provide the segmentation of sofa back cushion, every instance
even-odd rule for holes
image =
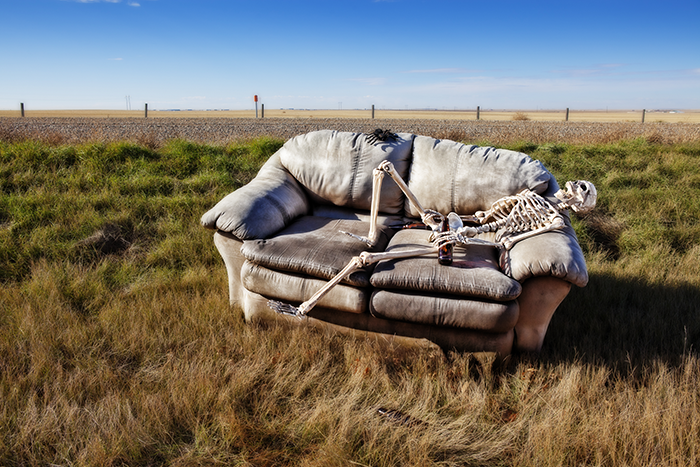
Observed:
[[[472,214],[477,211],[489,209],[493,203],[504,196],[513,195],[527,188],[541,194],[547,189],[551,175],[539,161],[533,160],[525,154],[508,150],[466,145],[448,140],[441,140],[423,136],[416,136],[414,140],[412,163],[409,172],[408,186],[425,209],[432,209],[445,214],[453,211],[459,214]],[[406,200],[406,214],[410,217],[420,217],[419,211]]]
[[[399,134],[396,141],[390,139],[384,142],[379,141],[374,144],[367,142],[366,134],[323,130],[300,135],[290,140],[280,149],[279,153],[282,164],[306,190],[312,202],[368,211],[371,206],[373,171],[383,160],[389,160],[403,178],[407,176],[414,134]],[[404,196],[398,187],[390,180],[385,180],[382,186],[380,211],[390,214],[398,214],[403,212]]]

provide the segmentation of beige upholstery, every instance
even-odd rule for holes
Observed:
[[[507,194],[515,194],[527,188],[541,195],[547,189],[551,176],[540,162],[533,160],[524,154],[512,151],[487,147],[470,146],[447,140],[439,140],[423,136],[416,136],[414,143],[414,148],[408,183],[409,188],[421,202],[424,208],[434,210],[446,214],[452,211],[462,214],[489,209],[493,203]],[[414,218],[421,214],[406,202],[406,213]]]
[[[330,131],[320,131],[298,136],[287,142],[264,166],[253,181],[225,197],[201,218],[204,226],[215,230],[214,241],[227,266],[230,302],[241,307],[248,321],[261,319],[342,331],[354,335],[424,346],[428,341],[445,349],[506,354],[513,350],[536,351],[541,348],[551,317],[572,285],[583,286],[589,281],[583,254],[568,220],[565,228],[525,239],[506,252],[487,246],[456,247],[452,266],[441,266],[434,255],[383,261],[355,273],[338,285],[302,320],[279,315],[267,308],[267,300],[274,299],[297,305],[306,300],[368,246],[338,231],[367,235],[373,170],[381,161],[389,159],[425,208],[467,215],[488,208],[494,201],[528,188],[550,199],[559,186],[542,164],[520,153],[401,133],[397,139],[370,144],[362,134]],[[415,222],[418,215],[392,180],[384,180],[380,208],[380,240],[373,251],[396,251],[428,244],[428,230],[399,230],[404,223]]]
[[[329,280],[339,273],[351,258],[367,250],[367,246],[352,237],[338,233],[344,231],[359,235],[365,234],[369,228],[369,224],[362,221],[342,220],[313,216],[304,216],[294,221],[271,238],[245,241],[241,251],[248,260],[272,269],[307,275]],[[354,286],[363,287],[368,286],[372,268],[366,268],[353,273],[344,281]],[[371,250],[382,251],[395,231],[381,225],[378,245]]]
[[[515,300],[521,294],[521,286],[519,282],[503,274],[499,269],[497,250],[491,246],[481,245],[470,245],[464,248],[455,248],[453,255],[453,263],[448,267],[440,265],[435,259],[434,255],[382,261],[377,264],[371,278],[371,284],[377,289],[395,289],[413,291],[431,294],[444,294],[498,301]],[[386,251],[400,251],[429,246],[429,232],[424,230],[401,230],[390,241]]]
[[[312,204],[328,204],[356,210],[370,210],[372,183],[372,171],[384,160],[390,160],[401,176],[405,178],[410,163],[413,135],[401,134],[396,140],[374,145],[367,142],[363,134],[357,133],[348,133],[325,130],[301,135],[287,142],[278,153],[282,164],[297,181],[304,186]],[[389,214],[402,213],[404,197],[399,188],[394,184],[385,184],[382,188],[382,211]]]

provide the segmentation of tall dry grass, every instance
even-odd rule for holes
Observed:
[[[0,144],[0,464],[5,465],[526,465],[696,465],[700,440],[700,362],[697,351],[700,340],[700,246],[696,220],[700,212],[700,143],[668,144],[642,139],[604,144],[512,143],[510,149],[525,150],[544,162],[560,180],[586,178],[595,182],[601,196],[594,215],[573,219],[590,267],[591,281],[586,288],[573,290],[554,316],[542,353],[495,361],[482,356],[396,348],[298,328],[246,325],[239,311],[228,306],[226,273],[208,232],[198,225],[199,216],[223,195],[247,182],[282,141],[267,139],[221,146],[172,141],[155,149],[132,143],[48,145],[30,141]]]

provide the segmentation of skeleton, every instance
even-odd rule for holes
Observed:
[[[494,203],[488,211],[478,211],[472,216],[459,217],[454,212],[447,215],[450,231],[437,233],[434,241],[437,245],[474,243],[476,235],[487,232],[498,232],[494,246],[508,250],[516,243],[522,240],[547,231],[564,228],[565,223],[561,213],[570,208],[575,212],[583,214],[591,211],[595,207],[597,193],[594,185],[587,181],[568,181],[565,190],[559,190],[554,196],[560,201],[553,204],[527,188],[516,195],[502,198]],[[478,224],[478,226],[464,226],[463,220]],[[478,243],[485,243],[481,239]]]
[[[487,244],[503,250],[509,250],[519,241],[547,231],[564,228],[565,224],[562,212],[569,208],[578,213],[587,213],[595,207],[597,195],[594,185],[586,181],[566,182],[566,190],[559,190],[555,195],[559,202],[551,203],[527,188],[516,195],[500,198],[486,211],[477,211],[473,216],[460,216],[453,212],[446,216],[434,210],[424,209],[390,162],[384,160],[373,172],[373,192],[371,206],[370,229],[366,238],[348,232],[344,233],[364,242],[371,248],[378,241],[377,221],[378,217],[381,185],[385,174],[390,176],[415,208],[420,211],[423,224],[432,230],[430,237],[431,246],[421,247],[395,252],[372,253],[365,251],[352,258],[346,266],[322,288],[298,307],[273,300],[268,301],[268,306],[276,312],[302,318],[336,285],[356,270],[384,260],[421,256],[433,253],[446,246],[477,244]],[[473,237],[486,232],[497,232],[496,241],[492,242]],[[441,226],[446,218],[450,229],[441,233]],[[381,130],[377,130],[367,139],[379,139]]]

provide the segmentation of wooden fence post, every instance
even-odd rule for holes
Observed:
[[[20,104],[21,110],[21,117],[24,117],[25,115],[24,107],[24,103],[22,103]]]
[[[373,103],[371,111],[371,118],[374,119],[375,117],[375,106]]]
[[[144,118],[148,118],[148,105],[149,104],[145,103],[144,116]]]
[[[261,106],[261,118],[264,118],[264,103],[262,103]]]
[[[569,119],[569,108],[566,108],[566,114],[565,121],[567,121],[568,123]]]
[[[646,111],[647,110],[643,109],[642,114],[642,118],[641,122],[644,123],[645,121],[645,115]]]
[[[476,120],[479,120],[480,118],[480,106],[477,106],[476,113]]]

